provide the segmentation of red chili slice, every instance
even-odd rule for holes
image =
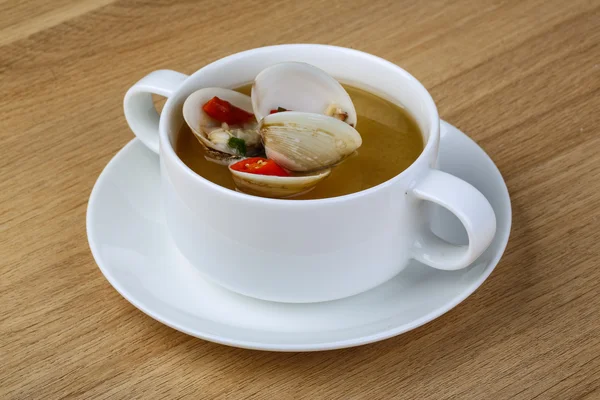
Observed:
[[[254,116],[253,114],[233,105],[227,101],[221,99],[215,96],[205,104],[202,108],[210,117],[215,119],[220,122],[224,122],[230,125],[242,124],[251,120]]]
[[[242,160],[232,165],[231,164],[231,169],[242,172],[263,175],[279,176],[283,177],[290,176],[288,172],[278,165],[272,160],[260,157],[254,157]]]

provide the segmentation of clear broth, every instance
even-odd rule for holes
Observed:
[[[423,137],[419,128],[412,116],[404,109],[382,98],[363,90],[344,85],[354,104],[358,115],[357,129],[361,135],[363,142],[356,154],[350,157],[333,169],[331,174],[314,189],[308,193],[292,198],[297,200],[320,199],[345,195],[361,191],[378,185],[394,177],[410,166],[423,151]],[[176,153],[187,166],[201,176],[228,189],[235,190],[235,186],[227,167],[205,160],[204,150],[187,125],[184,123],[178,134],[175,146]],[[251,85],[235,89],[242,93],[250,95]]]

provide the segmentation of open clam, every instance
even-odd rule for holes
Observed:
[[[244,193],[266,197],[277,198],[284,198],[296,196],[306,193],[314,188],[320,182],[330,174],[331,170],[327,169],[322,170],[315,173],[291,176],[277,176],[256,174],[234,170],[229,166],[232,177],[237,188]]]
[[[282,108],[287,110],[317,114],[327,114],[343,121],[355,128],[357,121],[357,116],[355,108],[349,95],[338,81],[324,71],[307,63],[295,62],[284,62],[269,67],[260,72],[256,77],[252,87],[252,105],[254,114],[259,122],[273,111]]]
[[[260,131],[267,157],[286,169],[299,172],[314,171],[333,166],[352,154],[362,145],[362,139],[359,133],[351,126],[337,119],[322,115],[300,112],[284,112],[269,115],[260,122]]]
[[[258,130],[258,125],[256,119],[252,114],[251,97],[232,90],[221,88],[203,88],[192,93],[185,101],[183,107],[183,116],[187,124],[200,142],[206,148],[207,159],[227,165],[230,161],[262,152],[262,145]],[[243,110],[244,119],[235,120],[231,123],[220,121],[212,117],[205,111],[204,107],[215,98],[228,103],[236,108]]]
[[[268,67],[257,75],[252,88],[252,101],[253,111],[260,125],[260,132],[267,157],[288,170],[298,172],[315,171],[333,166],[355,152],[362,143],[361,135],[356,131],[357,116],[355,108],[349,95],[338,81],[322,70],[309,64],[297,62],[285,62]]]

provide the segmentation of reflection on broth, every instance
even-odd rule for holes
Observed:
[[[346,195],[367,189],[387,181],[401,172],[413,163],[423,150],[423,138],[415,121],[405,110],[390,102],[363,90],[344,85],[355,107],[358,121],[356,128],[362,138],[362,144],[355,153],[333,168],[328,176],[309,192],[293,197],[294,200],[317,199]],[[201,176],[219,185],[232,190],[236,190],[232,175],[227,166],[208,161],[205,157],[206,151],[189,128],[187,124],[183,124],[175,143],[176,153],[187,166]],[[252,87],[248,85],[235,90],[249,96]]]

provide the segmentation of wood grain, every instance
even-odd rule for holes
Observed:
[[[523,0],[347,1],[263,2],[243,0],[228,4],[203,1],[79,0],[0,0],[0,380],[0,399],[119,398],[386,399],[600,399],[600,61],[600,3],[596,0]],[[398,63],[423,81],[438,104],[442,117],[467,132],[492,156],[506,178],[514,206],[514,224],[508,251],[490,278],[473,296],[439,319],[399,337],[354,349],[308,354],[278,354],[229,348],[189,337],[148,318],[122,298],[101,275],[89,251],[85,233],[86,204],[96,178],[113,155],[133,137],[122,115],[122,98],[128,87],[148,72],[162,67],[190,73],[203,65],[231,53],[268,44],[295,42],[326,43],[361,49]]]

